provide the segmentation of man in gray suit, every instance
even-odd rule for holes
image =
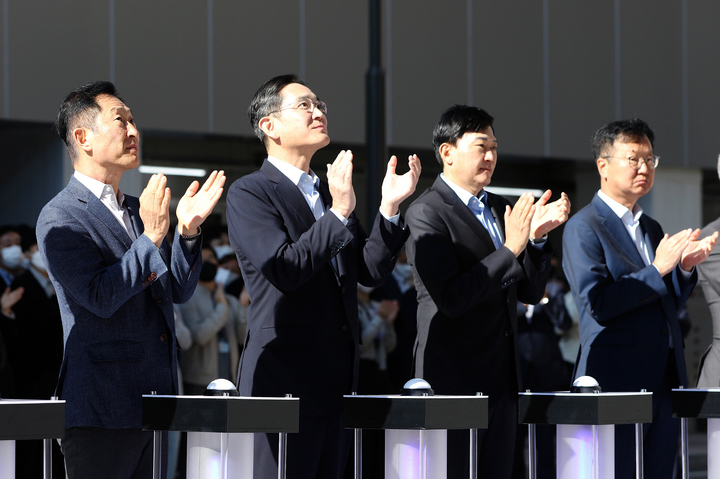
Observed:
[[[213,172],[202,187],[194,181],[179,201],[176,212],[178,225],[172,246],[165,239],[169,226],[170,191],[162,174],[152,176],[140,198],[123,195],[118,188],[123,173],[139,165],[139,135],[132,112],[117,95],[114,85],[108,82],[97,82],[78,87],[65,98],[58,113],[56,129],[68,148],[75,172],[67,186],[43,208],[37,223],[38,246],[57,294],[63,323],[64,353],[56,394],[66,401],[66,430],[62,446],[69,478],[125,478],[152,477],[152,433],[141,431],[142,411],[141,396],[155,391],[160,394],[176,394],[178,389],[175,329],[172,304],[189,300],[197,283],[200,270],[201,225],[221,196],[225,179],[223,172]]]
[[[704,262],[697,266],[698,276],[698,281],[701,285],[713,319],[713,342],[700,360],[700,372],[697,387],[702,388],[715,388],[720,387],[720,250],[714,249]],[[720,231],[720,217],[707,225],[701,230],[700,237],[710,236]],[[720,156],[718,162],[718,173],[720,177]]]

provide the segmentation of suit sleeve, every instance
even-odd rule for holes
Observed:
[[[132,297],[142,291],[159,278],[172,272],[168,267],[170,248],[167,243],[158,249],[147,236],[141,235],[118,260],[116,238],[102,238],[96,230],[92,232],[79,220],[60,208],[50,207],[49,211],[44,211],[39,218],[37,228],[38,244],[50,274],[62,287],[63,291],[75,302],[95,315],[104,318],[109,318]],[[187,261],[190,257],[176,260],[172,265],[173,271],[178,277],[173,279],[175,289],[186,291],[193,288],[192,280],[200,272],[192,273],[192,263]],[[180,251],[178,244],[175,251]]]
[[[258,182],[243,178],[232,185],[228,192],[227,211],[229,234],[235,250],[254,266],[269,282],[281,291],[293,291],[304,284],[342,250],[355,240],[360,244],[358,262],[358,277],[363,284],[374,285],[392,271],[392,265],[387,271],[387,264],[394,264],[381,253],[389,250],[385,242],[387,229],[398,228],[385,219],[378,220],[369,240],[354,214],[350,216],[347,227],[333,214],[326,214],[303,232],[295,236],[291,233],[289,224],[300,219],[284,217],[292,211],[287,206],[274,203],[284,200],[268,193]],[[398,232],[391,235],[393,240],[398,238]],[[400,236],[400,246],[404,241],[405,236]]]
[[[584,309],[601,325],[605,325],[616,318],[669,294],[674,294],[663,279],[657,269],[651,265],[639,269],[621,258],[617,252],[607,251],[596,230],[586,221],[581,218],[574,218],[566,224],[563,236],[563,267],[568,281],[576,299],[580,302],[578,306]],[[687,284],[682,284],[681,290],[687,293]]]
[[[432,205],[427,203],[414,203],[408,210],[407,219],[411,234],[410,254],[417,274],[433,300],[441,312],[450,317],[458,317],[479,304],[504,293],[505,289],[518,282],[524,284],[523,292],[525,296],[532,296],[536,303],[542,296],[542,292],[536,300],[539,290],[544,291],[545,284],[538,272],[537,263],[549,254],[540,250],[531,256],[524,254],[518,259],[509,249],[503,246],[473,264],[464,264],[461,256],[464,245],[455,243],[443,219]],[[543,272],[545,279],[548,273]]]

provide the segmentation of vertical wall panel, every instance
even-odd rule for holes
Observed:
[[[418,3],[411,0],[394,0],[392,16],[393,74],[392,87],[393,123],[394,146],[415,146],[430,147],[432,142],[432,130],[441,113],[454,103],[466,103],[465,2],[432,2],[425,8],[418,8]]]
[[[637,116],[648,122],[656,134],[655,153],[663,158],[662,165],[682,166],[682,118],[681,47],[680,0],[659,0],[651,3],[626,1],[621,2],[622,70],[622,113],[624,118]]]
[[[601,126],[615,119],[614,34],[613,2],[599,0],[578,2],[571,0],[557,0],[550,2],[550,115],[552,142],[551,155],[559,157],[577,157],[590,159],[590,136]]]
[[[60,101],[67,93],[80,84],[100,79],[106,79],[109,71],[108,62],[108,5],[107,1],[87,0],[78,0],[71,2],[50,2],[39,0],[9,0],[9,33],[10,53],[9,64],[10,118],[44,121],[53,121]]]
[[[328,103],[329,113],[328,119],[329,131],[332,141],[365,143],[365,75],[369,64],[368,15],[368,2],[339,2],[332,0],[306,0],[307,6],[306,20],[307,68],[307,81],[312,90]]]
[[[216,132],[249,136],[253,134],[248,122],[246,112],[253,95],[262,84],[274,76],[290,73],[300,74],[299,23],[299,0],[271,0],[259,2],[235,2],[214,0],[215,88],[215,120]]]
[[[689,112],[690,116],[689,129],[690,164],[694,166],[704,166],[712,168],[716,163],[720,149],[720,30],[717,23],[720,18],[720,2],[712,0],[695,0],[688,2],[689,12],[688,38],[689,58]]]
[[[139,0],[115,1],[116,8],[115,17],[116,84],[136,116],[140,127],[147,128],[202,132],[207,131],[207,9],[205,1],[180,0],[157,0],[150,2]]]
[[[543,151],[543,76],[542,1],[526,2],[520,10],[514,2],[476,1],[473,8],[474,26],[474,97],[476,105],[484,108],[497,119],[495,123],[501,162],[503,153],[510,154],[541,155]]]

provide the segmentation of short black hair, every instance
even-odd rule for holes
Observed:
[[[76,161],[79,153],[72,137],[72,131],[76,128],[81,127],[88,128],[94,131],[96,116],[102,110],[95,98],[101,95],[109,95],[119,99],[115,85],[108,81],[98,81],[85,84],[75,89],[65,97],[60,106],[54,127],[60,137],[65,143],[72,161]]]
[[[442,158],[439,151],[440,146],[444,143],[456,145],[457,141],[467,133],[477,133],[493,127],[494,118],[484,110],[476,107],[456,104],[445,111],[441,116],[433,131],[433,145],[436,158],[441,165],[442,163]]]
[[[613,146],[615,141],[626,142],[641,142],[646,138],[653,147],[654,133],[647,123],[641,119],[637,118],[631,118],[631,119],[612,122],[602,127],[595,132],[591,140],[591,148],[595,159],[600,158],[608,154],[608,149]]]
[[[259,88],[255,94],[248,109],[248,116],[252,127],[256,136],[266,145],[266,137],[259,125],[260,120],[281,107],[282,97],[280,93],[283,88],[290,84],[296,83],[307,86],[300,78],[293,74],[289,74],[274,77]]]

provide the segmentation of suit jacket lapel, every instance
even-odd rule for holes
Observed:
[[[434,183],[433,187],[443,199],[445,203],[449,205],[456,217],[466,224],[480,239],[480,244],[485,250],[485,256],[495,251],[496,249],[489,233],[468,207],[462,203],[456,193],[438,176]]]
[[[620,252],[626,256],[629,261],[635,264],[640,268],[645,268],[645,263],[640,254],[634,241],[630,236],[622,221],[602,199],[596,194],[592,202],[600,216],[604,218],[601,222],[608,232],[619,246]]]
[[[270,181],[275,184],[275,189],[279,197],[290,209],[294,211],[299,221],[304,225],[305,229],[309,229],[315,221],[313,213],[296,185],[291,182],[288,178],[266,159],[261,167],[261,171],[265,174]]]
[[[656,230],[655,228],[650,228],[649,221],[645,215],[643,214],[640,219],[640,226],[644,234],[644,239],[647,246],[649,256],[651,264],[655,258],[655,251],[656,245],[658,245],[662,238],[660,235],[661,232]]]
[[[132,246],[132,242],[128,233],[118,220],[102,202],[98,198],[94,196],[92,192],[73,177],[70,184],[74,192],[77,196],[79,200],[86,204],[87,210],[106,226],[121,243],[128,249]]]
[[[130,217],[134,232],[136,237],[139,238],[143,234],[144,230],[144,226],[141,221],[139,215],[139,198],[129,196],[125,195],[125,202],[128,213]]]
[[[493,194],[487,193],[488,197],[488,204],[491,210],[491,212],[497,224],[501,240],[504,244],[505,238],[504,216],[505,208],[505,203],[501,201],[499,196]]]

